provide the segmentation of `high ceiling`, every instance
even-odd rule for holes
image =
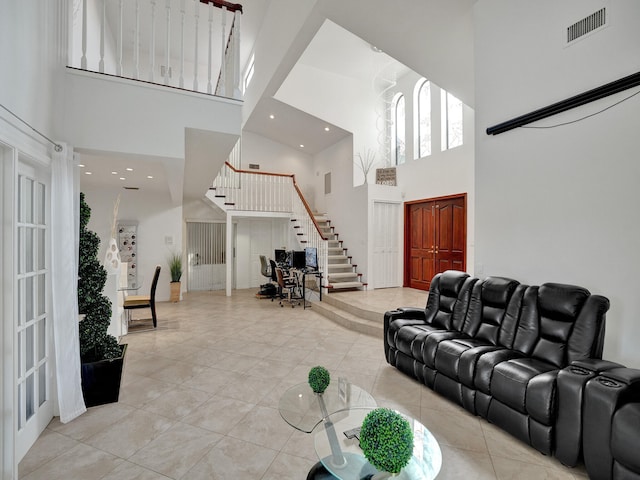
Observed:
[[[447,88],[468,104],[473,105],[472,24],[471,19],[474,0],[398,0],[398,4],[392,8],[384,0],[308,0],[304,5],[315,5],[314,14],[332,20],[324,22],[296,62],[311,67],[363,81],[373,77],[373,69],[385,68],[400,77],[410,69],[390,56],[406,60],[413,70]],[[316,154],[351,133],[275,99],[273,90],[257,101],[243,128],[309,154]],[[184,163],[182,159],[156,158],[144,158],[127,155],[104,155],[98,152],[81,152],[83,162],[95,173],[82,176],[82,185],[98,185],[116,188],[131,186],[153,191],[176,191],[173,183],[182,182]],[[241,2],[244,8],[242,17],[241,64],[246,63],[254,49],[265,19],[279,9],[290,8],[279,4],[272,5],[272,0],[246,0]],[[164,2],[157,2],[157,25],[156,49],[161,52]],[[111,20],[117,12],[113,9],[117,2],[107,2]],[[206,35],[206,19],[202,13],[200,35]],[[141,25],[141,35],[149,35],[149,25]],[[172,8],[179,10],[180,0],[171,0]],[[131,18],[127,18],[127,29],[132,30]],[[390,55],[379,53],[375,47],[380,47]],[[125,179],[120,181],[122,171],[126,172]],[[127,172],[126,167],[134,168],[133,172]]]

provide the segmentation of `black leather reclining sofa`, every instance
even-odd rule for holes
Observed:
[[[510,278],[492,277],[479,280],[459,271],[448,271],[435,276],[431,283],[426,308],[400,308],[386,313],[384,319],[384,346],[387,362],[473,413],[486,419],[547,455],[553,455],[557,445],[562,445],[566,464],[574,463],[579,457],[582,445],[582,402],[586,381],[617,364],[600,361],[603,346],[605,318],[610,303],[607,299],[580,287],[549,282],[540,286],[526,286]],[[567,371],[567,384],[558,389],[558,373],[571,367],[574,373]],[[575,365],[581,361],[587,361],[586,376]]]

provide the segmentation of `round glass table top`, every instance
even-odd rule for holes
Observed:
[[[281,397],[279,401],[279,411],[283,419],[289,424],[295,428],[306,433],[311,433],[318,424],[325,418],[318,399],[318,395],[314,393],[308,383],[300,383],[288,389]],[[375,408],[377,404],[374,398],[367,392],[361,388],[342,379],[332,381],[323,394],[322,398],[328,414],[361,407]]]
[[[366,415],[370,412],[372,408],[355,408],[329,415],[315,435],[314,442],[317,455],[327,470],[337,478],[343,480],[360,480],[380,472],[368,462],[359,446],[359,436],[353,436],[352,430],[361,426]],[[418,421],[403,414],[410,424],[413,430],[414,440],[414,448],[412,458],[399,474],[391,478],[395,480],[434,480],[442,467],[442,454],[437,441],[428,429]]]

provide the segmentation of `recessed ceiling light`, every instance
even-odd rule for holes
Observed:
[[[275,115],[271,114],[269,116],[270,119],[275,119]]]
[[[120,180],[124,180],[127,178],[124,177],[120,177]]]
[[[111,173],[112,175],[116,175],[119,173],[115,171],[112,171]]]
[[[304,148],[304,145],[302,144],[300,144],[300,148]]]
[[[329,130],[330,132],[330,126],[329,128],[328,126],[323,129],[328,132]]]
[[[83,168],[86,166],[83,164],[78,164],[78,167]]]
[[[153,179],[153,176],[149,175],[146,177],[149,179]]]
[[[128,168],[125,169],[130,172],[133,171],[133,168],[128,167]]]
[[[93,173],[89,171],[86,171],[85,173],[86,175],[90,175]]]

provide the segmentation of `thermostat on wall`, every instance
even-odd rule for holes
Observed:
[[[174,242],[173,237],[174,236],[166,235],[165,238],[165,244],[168,245],[173,245]]]

